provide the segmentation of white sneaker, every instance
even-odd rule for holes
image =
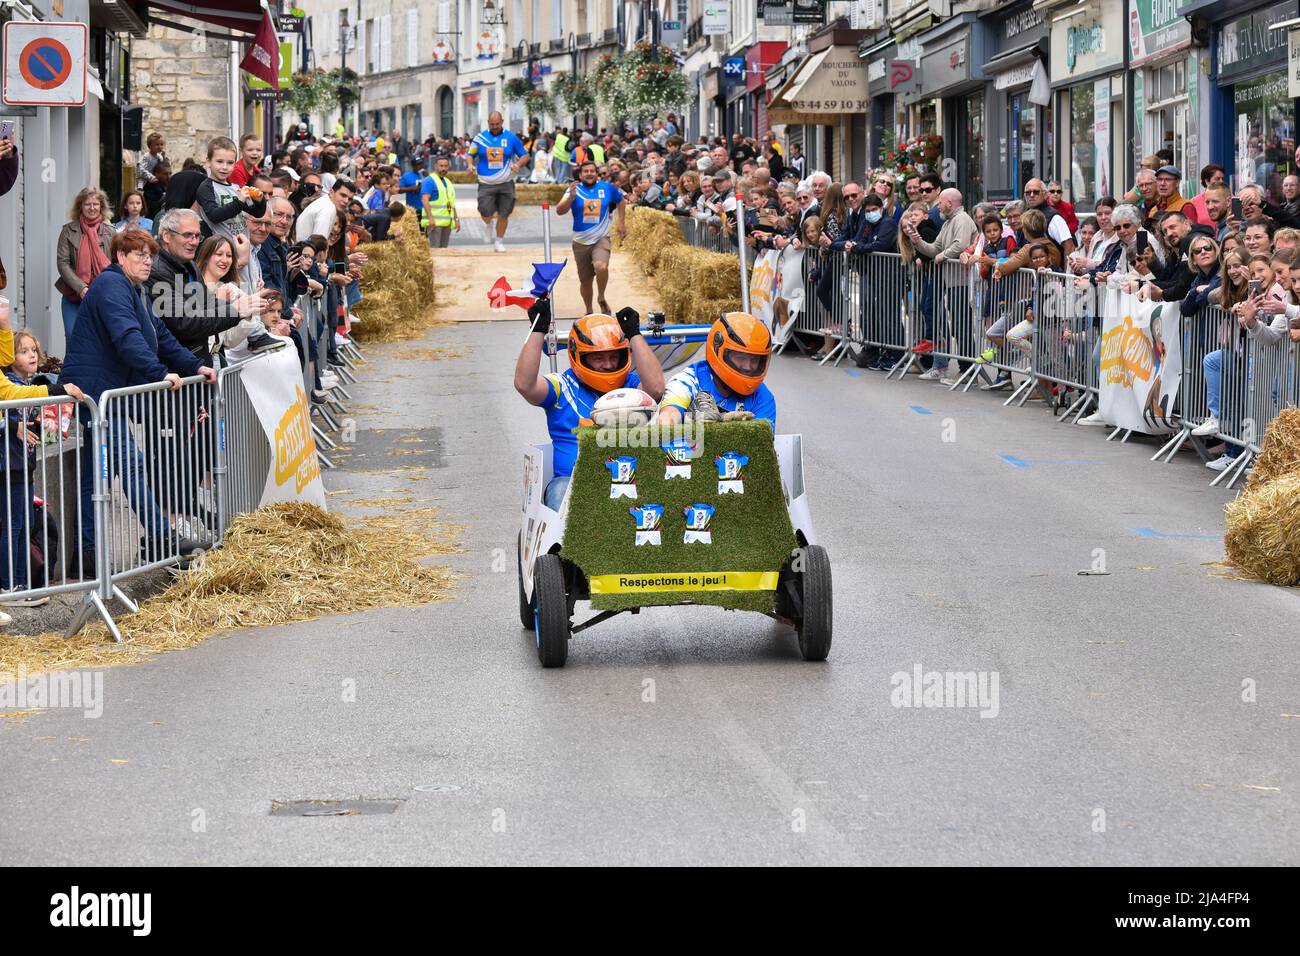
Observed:
[[[494,237],[492,232],[489,227],[485,227],[485,231],[483,240],[485,245],[491,245]]]
[[[1237,458],[1224,455],[1205,464],[1207,468],[1220,472],[1224,471],[1236,463]]]
[[[941,377],[940,380],[941,384],[949,386],[954,386],[959,383],[960,377],[956,375],[951,375],[949,376]]]
[[[0,627],[2,627],[11,624],[13,621],[12,617],[8,614],[0,611]]]
[[[321,380],[321,385],[324,390],[331,390],[339,386],[340,382],[337,375],[331,371],[323,371],[320,376]]]
[[[503,239],[498,238],[493,242],[494,250],[499,253],[506,251],[506,247]]]
[[[1091,414],[1078,420],[1075,424],[1087,426],[1105,426],[1108,424],[1098,411]]]
[[[1217,434],[1220,428],[1220,423],[1216,416],[1212,416],[1198,426],[1192,429],[1190,435],[1197,437],[1205,437]]]
[[[933,367],[920,375],[920,381],[935,381],[941,379],[941,373],[937,367]]]
[[[341,346],[346,346],[351,344],[351,341],[348,337],[336,332],[335,335],[335,344]]]
[[[13,591],[6,590],[0,593],[0,605],[7,607],[26,607],[31,608],[43,606],[49,603],[50,597],[46,596],[34,598],[21,596],[12,598],[8,597]]]

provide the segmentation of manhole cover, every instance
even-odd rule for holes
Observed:
[[[316,817],[388,814],[395,813],[403,801],[399,799],[360,799],[356,800],[318,800],[272,801],[270,815],[277,816]]]
[[[414,787],[417,792],[428,793],[439,793],[460,791],[460,786],[449,784],[421,784]]]

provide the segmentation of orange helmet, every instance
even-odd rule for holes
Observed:
[[[765,377],[771,353],[771,335],[766,326],[752,315],[744,312],[731,312],[723,315],[712,325],[706,345],[706,357],[715,377],[737,394],[749,395],[755,392]],[[753,356],[752,360],[745,360],[740,356]]]
[[[585,384],[597,391],[603,393],[622,387],[627,380],[631,367],[630,345],[615,318],[604,314],[589,314],[575,322],[570,329],[568,336],[568,349],[570,365],[577,377]],[[588,364],[591,354],[612,351],[620,353],[615,370],[606,371],[597,369]]]

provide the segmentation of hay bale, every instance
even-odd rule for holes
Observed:
[[[456,553],[460,528],[443,524],[436,510],[415,508],[345,520],[312,505],[297,502],[271,505],[232,520],[221,547],[205,553],[197,563],[175,577],[165,591],[143,602],[138,613],[124,616],[118,621],[125,643],[110,644],[103,623],[94,623],[70,640],[59,633],[12,638],[0,635],[0,673],[16,673],[21,666],[29,674],[80,667],[101,667],[145,661],[155,654],[192,647],[218,631],[239,627],[280,625],[383,607],[415,607],[446,599],[455,582],[450,568],[424,566],[418,558]]]
[[[1261,448],[1261,453],[1253,464],[1246,487],[1247,493],[1283,475],[1290,474],[1300,469],[1300,409],[1284,409],[1267,428]]]
[[[471,170],[461,170],[459,171],[449,171],[446,178],[453,184],[473,184],[477,183],[477,175],[475,171]]]
[[[362,299],[351,311],[363,321],[356,326],[357,337],[363,341],[382,342],[420,338],[428,329],[437,325],[432,309],[435,299],[435,278],[432,252],[415,216],[407,214],[394,226],[393,241],[367,243],[361,248],[371,258],[363,268]]]
[[[540,205],[544,202],[554,204],[558,203],[565,193],[566,187],[561,184],[517,184],[516,189],[516,204],[521,205]]]
[[[1293,470],[1248,490],[1225,507],[1226,524],[1225,547],[1227,558],[1238,567],[1255,578],[1275,585],[1300,586],[1300,470]]]
[[[673,323],[684,324],[712,323],[721,313],[741,308],[738,262],[735,257],[706,251],[684,244],[663,249],[660,254],[656,285],[668,320]]]

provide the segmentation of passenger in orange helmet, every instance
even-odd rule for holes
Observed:
[[[539,374],[544,339],[551,320],[550,301],[542,298],[528,310],[533,327],[519,355],[514,376],[515,389],[530,403],[544,408],[553,445],[554,478],[548,484],[544,498],[546,504],[556,510],[563,499],[577,454],[577,442],[574,430],[581,419],[590,418],[594,403],[605,393],[621,387],[640,388],[657,401],[664,392],[664,375],[658,360],[640,333],[640,315],[632,308],[622,308],[616,316],[590,314],[573,323],[568,336],[569,368],[557,374]]]
[[[768,420],[775,432],[776,420],[776,403],[772,392],[764,383],[771,356],[772,339],[768,328],[751,314],[732,311],[720,317],[711,327],[705,349],[706,359],[680,370],[667,384],[660,405],[659,422],[675,423],[683,420],[697,394],[702,392],[710,395],[721,412],[750,411],[756,419]]]

